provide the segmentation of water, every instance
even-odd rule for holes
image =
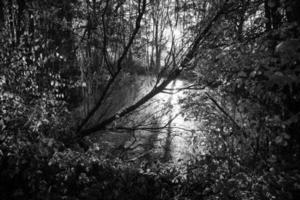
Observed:
[[[204,142],[204,136],[199,136],[199,128],[201,128],[201,123],[194,121],[185,119],[185,113],[179,101],[187,95],[183,90],[177,90],[186,87],[191,84],[184,80],[177,79],[170,83],[163,92],[158,94],[136,111],[125,117],[126,118],[115,123],[113,126],[118,127],[135,127],[137,130],[125,130],[111,131],[94,135],[94,139],[111,152],[128,160],[145,159],[158,159],[164,162],[172,161],[173,162],[188,160],[193,151],[195,140],[203,137]],[[140,76],[135,79],[133,84],[127,87],[127,89],[122,88],[123,96],[125,91],[126,98],[120,96],[118,92],[110,98],[110,105],[113,100],[116,101],[118,105],[123,108],[135,102],[152,89],[155,82],[155,78],[150,76]],[[115,113],[118,110],[116,105],[110,106],[115,109]],[[120,102],[120,99],[126,99],[126,102]]]

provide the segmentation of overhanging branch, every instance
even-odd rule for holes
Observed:
[[[215,15],[210,21],[206,27],[197,35],[194,41],[191,45],[186,55],[180,64],[178,68],[174,69],[165,80],[161,82],[158,86],[155,87],[147,94],[134,104],[122,110],[111,117],[104,120],[100,123],[90,128],[80,131],[76,137],[75,142],[86,136],[87,136],[97,131],[106,129],[106,126],[119,118],[123,117],[128,114],[135,110],[141,106],[149,100],[165,89],[168,84],[179,76],[182,71],[188,68],[189,64],[196,54],[202,42],[205,38],[213,25],[219,18],[223,13],[226,2],[219,11]],[[125,48],[125,50],[130,48],[130,42]],[[121,64],[122,60],[118,61],[118,65]],[[124,54],[119,58],[125,57],[126,54]]]
[[[146,0],[141,0],[139,0],[139,7],[141,6],[143,7],[141,9],[139,8],[139,11],[138,16],[135,23],[135,28],[127,44],[124,49],[122,54],[120,57],[117,62],[117,70],[110,79],[107,84],[100,98],[94,107],[88,114],[86,117],[78,127],[76,133],[76,134],[80,134],[80,133],[82,129],[96,112],[99,109],[106,97],[106,96],[117,77],[120,72],[122,68],[122,62],[127,54],[138,32],[140,28],[141,21],[146,10]],[[141,1],[143,1],[141,5]]]

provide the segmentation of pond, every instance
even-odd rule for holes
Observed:
[[[187,95],[186,91],[178,89],[187,87],[191,83],[182,79],[178,79],[171,82],[164,91],[158,94],[137,110],[129,115],[113,124],[112,127],[125,127],[128,129],[121,129],[114,131],[108,131],[95,133],[92,138],[104,148],[105,150],[129,160],[146,159],[158,159],[163,162],[178,162],[188,160],[195,150],[195,143],[202,143],[204,149],[205,137],[201,133],[201,122],[185,119],[185,112],[179,101]],[[135,79],[128,84],[122,86],[120,90],[116,90],[106,102],[97,115],[96,120],[102,120],[107,118],[117,112],[121,109],[130,105],[138,100],[153,88],[156,78],[152,76],[136,76]],[[197,151],[202,151],[198,144]],[[135,127],[135,130],[132,130],[127,127]],[[110,115],[107,115],[107,110],[109,110]]]

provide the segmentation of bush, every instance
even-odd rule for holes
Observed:
[[[178,184],[173,183],[171,178],[166,174],[152,173],[144,173],[117,159],[113,160],[108,160],[103,158],[92,149],[84,153],[65,148],[63,144],[51,138],[41,138],[31,141],[18,135],[18,139],[11,137],[6,138],[2,143],[0,150],[0,198],[3,199],[169,199],[175,196],[179,187]]]

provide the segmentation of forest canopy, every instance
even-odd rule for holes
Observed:
[[[300,1],[292,0],[81,0],[0,0],[0,199],[208,199],[298,199],[300,195],[299,147],[300,137]]]

